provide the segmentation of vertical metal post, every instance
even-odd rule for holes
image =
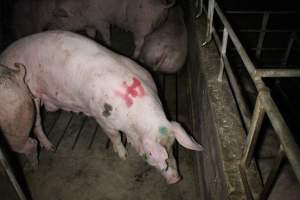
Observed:
[[[247,137],[246,145],[243,151],[242,158],[241,162],[244,167],[249,167],[250,163],[254,150],[259,133],[260,129],[264,116],[265,112],[262,106],[261,101],[259,97],[261,93],[260,91],[259,93],[256,102],[254,110],[252,117],[250,126],[249,131]]]
[[[259,97],[260,93],[259,92],[256,102],[250,125],[249,131],[247,137],[246,145],[244,148],[240,164],[240,170],[241,176],[245,190],[247,195],[247,199],[253,199],[253,198],[248,181],[246,172],[248,167],[250,166],[250,161],[251,161],[254,150],[259,133],[260,129],[264,116],[265,112],[263,108]]]
[[[8,162],[4,155],[3,151],[2,150],[0,146],[0,159],[2,166],[3,164],[4,169],[6,172],[16,192],[20,200],[27,200],[27,199],[17,180],[11,168],[11,167]]]
[[[284,152],[282,148],[282,146],[281,145],[278,153],[276,157],[273,165],[263,189],[263,190],[259,197],[259,200],[266,200],[268,197],[272,189],[278,174],[282,161],[284,157]]]
[[[196,0],[196,6],[197,10],[196,14],[196,18],[198,18],[202,15],[203,11],[203,0]]]
[[[260,58],[263,44],[266,32],[266,30],[269,18],[269,13],[265,12],[263,16],[261,30],[259,36],[258,45],[257,43],[256,58],[260,59],[258,58]]]
[[[215,0],[209,0],[208,10],[207,19],[207,24],[206,41],[201,45],[204,46],[211,41],[212,37],[212,35],[213,27],[212,29],[213,23],[213,19],[215,3]]]
[[[226,28],[224,26],[223,34],[222,45],[221,49],[220,62],[220,69],[218,77],[218,81],[221,82],[222,80],[224,68],[224,60],[223,60],[226,54],[227,47],[228,37],[228,32]]]
[[[283,64],[281,65],[287,65],[288,59],[291,52],[292,47],[295,39],[295,35],[296,35],[294,31],[290,36],[290,38],[287,49],[286,50],[283,58],[281,63]]]
[[[290,130],[276,105],[269,92],[265,93],[259,97],[261,100],[263,106],[271,122],[275,132],[279,139],[286,156],[287,157],[298,180],[300,183],[300,161],[299,157],[300,153],[300,150],[292,135]]]

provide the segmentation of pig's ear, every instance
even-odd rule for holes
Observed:
[[[180,144],[186,148],[189,149],[198,151],[202,151],[203,149],[203,147],[199,144],[191,137],[189,136],[179,123],[175,122],[171,122],[172,126],[172,131],[176,139],[179,143]]]

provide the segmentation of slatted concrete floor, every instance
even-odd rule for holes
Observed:
[[[158,200],[162,199],[167,200],[190,200],[197,199],[197,193],[195,183],[195,178],[192,152],[179,147],[178,154],[180,171],[184,178],[179,184],[173,185],[167,185],[161,175],[153,168],[147,165],[136,153],[130,145],[127,145],[129,156],[126,161],[121,161],[111,147],[107,149],[107,137],[93,119],[80,114],[75,114],[70,112],[58,111],[59,112],[49,113],[44,112],[44,127],[49,138],[57,148],[56,152],[50,152],[42,151],[40,155],[40,165],[38,170],[26,174],[26,176],[33,199],[54,200],[66,200],[70,199],[93,200],[126,200],[153,199]],[[178,75],[157,76],[160,91],[165,91],[160,94],[166,107],[168,114],[171,119],[177,119],[182,122],[185,127],[189,127],[188,97],[186,84],[187,82],[185,72]]]

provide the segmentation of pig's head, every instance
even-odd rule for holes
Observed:
[[[140,61],[150,67],[152,70],[157,71],[168,73],[174,73],[178,71],[184,64],[186,57],[187,53],[187,49],[186,45],[182,47],[176,48],[176,44],[173,44],[177,42],[179,40],[175,41],[175,39],[172,44],[170,40],[166,41],[154,40],[146,40],[143,47],[140,55],[139,58]],[[170,42],[170,44],[166,44],[166,43]]]
[[[174,10],[170,11],[167,21],[163,25],[153,32],[145,37],[144,43],[139,56],[139,60],[148,66],[153,70],[168,73],[173,73],[179,70],[183,66],[186,59],[187,53],[187,33],[185,25],[183,19],[183,15],[182,11],[179,7],[175,7]]]
[[[52,13],[52,18],[48,25],[47,29],[53,30],[54,29],[59,29],[72,31],[84,29],[86,25],[86,17],[85,17],[83,12],[85,11],[86,4],[84,4],[84,1],[65,0],[61,2],[57,2],[55,8]]]
[[[143,37],[150,33],[154,30],[156,29],[166,21],[168,14],[168,9],[173,6],[176,2],[176,0],[171,0],[173,1],[169,2],[165,0],[137,0],[137,4],[129,3],[128,8],[127,15],[129,26],[132,26],[133,32],[137,37]]]
[[[199,151],[203,150],[202,146],[197,143],[193,138],[189,136],[179,123],[175,122],[171,122],[169,126],[160,126],[155,132],[150,135],[145,136],[143,139],[143,149],[140,153],[148,164],[158,169],[165,178],[168,184],[173,184],[178,182],[181,178],[178,172],[177,168],[176,161],[173,155],[172,145],[173,145],[176,139],[178,143],[188,149]]]

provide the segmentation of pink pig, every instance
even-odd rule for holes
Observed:
[[[86,29],[88,35],[95,37],[95,30],[101,33],[105,43],[109,45],[111,44],[110,37],[110,25],[114,25],[118,27],[132,32],[134,37],[134,42],[135,46],[134,57],[137,58],[143,45],[144,39],[147,35],[164,23],[167,17],[169,8],[173,7],[176,2],[175,0],[170,1],[162,0],[75,0],[40,0],[36,1],[28,0],[17,0],[15,6],[13,15],[15,31],[17,36],[40,32],[47,29],[52,30],[57,29],[61,30],[76,31]]]
[[[48,140],[41,128],[39,118],[38,118],[34,126],[35,118],[35,109],[34,102],[32,98],[31,94],[27,86],[24,81],[26,71],[24,66],[20,64],[16,64],[15,66],[18,70],[13,70],[6,67],[7,66],[0,65],[0,100],[1,98],[0,107],[0,127],[1,131],[8,143],[12,150],[21,154],[25,155],[33,168],[37,167],[38,162],[37,157],[37,141],[33,138],[29,136],[32,128],[42,146],[49,150],[53,150],[53,146]]]
[[[17,62],[22,63],[27,67],[28,74],[26,80],[33,95],[41,101],[49,112],[59,109],[76,112],[81,112],[96,119],[112,142],[114,149],[122,159],[126,159],[127,152],[121,141],[119,131],[124,132],[129,141],[140,155],[151,165],[160,170],[162,174],[170,184],[178,182],[180,178],[172,151],[172,145],[176,139],[181,145],[189,149],[200,151],[202,147],[191,138],[177,122],[171,122],[167,120],[157,93],[155,84],[149,73],[136,63],[125,57],[117,54],[89,39],[74,33],[62,31],[48,31],[23,38],[14,43],[4,51],[0,58],[0,62],[10,66]]]
[[[187,32],[186,27],[184,22],[184,18],[182,9],[178,5],[176,7],[169,9],[169,14],[167,19],[165,23],[160,26],[160,27],[150,34],[146,36],[139,58],[140,61],[148,65],[152,70],[168,73],[174,73],[180,69],[184,64],[186,59],[187,53]]]

